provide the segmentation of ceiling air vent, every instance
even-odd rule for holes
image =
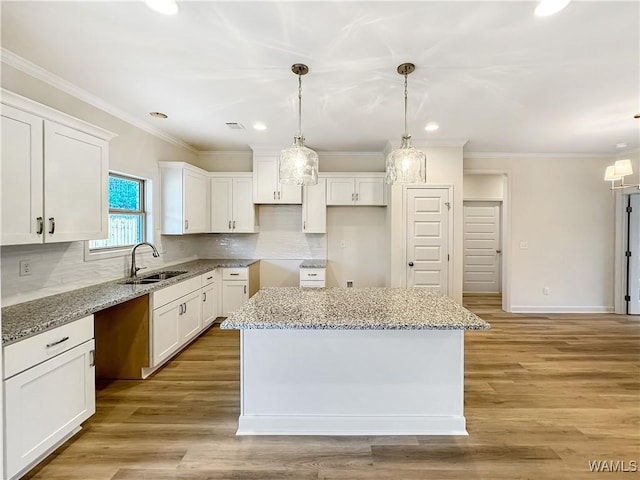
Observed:
[[[241,123],[235,122],[226,122],[226,124],[230,129],[237,130],[244,130],[245,128]]]

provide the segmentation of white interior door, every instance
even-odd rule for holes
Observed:
[[[629,263],[628,290],[629,294],[628,309],[628,313],[636,315],[640,314],[640,194],[635,194],[630,196],[631,210],[629,221],[628,251],[632,253],[628,258]]]
[[[464,274],[463,293],[480,293],[497,294],[501,292],[501,280],[500,213],[500,202],[490,202],[470,201],[464,203]]]
[[[406,287],[426,287],[448,295],[449,233],[449,190],[445,188],[407,187],[405,195],[406,226],[407,230],[406,241]]]

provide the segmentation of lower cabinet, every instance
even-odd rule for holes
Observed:
[[[226,317],[246,303],[259,289],[260,280],[259,267],[259,261],[247,267],[235,268],[222,268],[222,316]]]
[[[326,275],[325,276],[326,268],[300,268],[300,282],[298,286],[308,288],[324,288]]]
[[[202,313],[203,327],[209,327],[221,313],[220,304],[220,297],[221,295],[219,274],[217,270],[203,275],[202,278]]]
[[[80,429],[80,424],[95,413],[95,378],[93,324],[93,316],[85,318],[43,333],[4,348],[5,429],[4,434],[5,455],[4,460],[5,478],[11,479],[20,477],[73,434]]]

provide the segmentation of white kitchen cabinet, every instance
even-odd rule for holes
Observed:
[[[171,356],[180,346],[180,337],[178,324],[180,315],[182,310],[182,302],[180,298],[173,302],[153,310],[152,325],[152,366],[160,365],[165,360]]]
[[[226,317],[246,303],[259,289],[260,278],[259,269],[259,262],[256,262],[247,267],[222,268],[222,311],[221,316]]]
[[[210,213],[210,199],[208,173],[192,165],[182,162],[159,162],[161,173],[162,197],[162,234],[182,234],[205,233],[209,231]]]
[[[317,185],[303,186],[302,221],[302,231],[305,233],[326,233],[326,179],[320,178]]]
[[[279,152],[263,153],[257,153],[254,148],[253,165],[253,202],[257,204],[302,204],[302,187],[293,185],[284,185],[279,182]]]
[[[326,268],[300,268],[299,272],[300,276],[300,282],[299,286],[309,288],[321,288],[325,287],[326,272]]]
[[[2,89],[2,148],[1,152],[2,172],[1,186],[2,206],[2,232],[0,238],[3,245],[100,239],[108,237],[108,142],[114,134]]]
[[[203,328],[205,328],[212,324],[221,313],[220,308],[221,282],[219,272],[219,270],[215,270],[202,275],[202,318]]]
[[[362,174],[354,173],[342,174],[332,173],[327,175],[326,179],[327,205],[332,206],[385,206],[386,202],[385,175],[381,173],[370,173]]]
[[[5,478],[13,479],[21,476],[78,430],[81,424],[95,413],[95,382],[93,316],[79,320],[5,347],[4,414],[5,421],[4,440],[5,450],[4,454]]]
[[[253,173],[235,173],[231,174],[221,173],[210,173],[211,201],[211,218],[210,233],[254,233],[258,231],[257,225],[256,207],[253,202]]]

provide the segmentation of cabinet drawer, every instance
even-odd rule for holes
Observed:
[[[325,280],[325,268],[301,268],[300,271],[300,281],[308,280],[323,281]]]
[[[170,302],[201,288],[201,277],[197,276],[174,285],[164,288],[153,293],[153,309],[156,309]]]
[[[316,280],[301,280],[300,283],[300,287],[307,288],[324,288],[325,286],[325,281],[323,280],[320,281]]]
[[[239,268],[224,268],[222,276],[224,280],[248,280],[248,268],[244,267]]]
[[[94,319],[92,315],[47,331],[10,345],[4,348],[4,379],[9,378],[29,368],[75,347],[94,337]]]
[[[203,287],[215,282],[216,270],[212,270],[212,271],[206,273],[201,276],[201,286]]]

